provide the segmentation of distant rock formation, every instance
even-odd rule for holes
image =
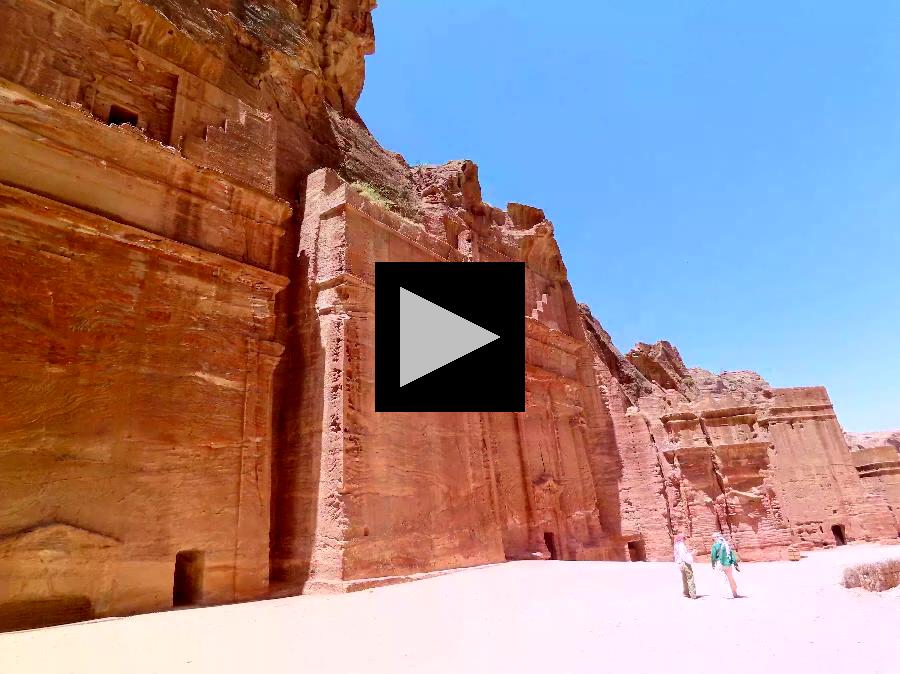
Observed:
[[[900,450],[900,430],[893,430],[891,431],[870,432],[862,433],[845,433],[845,437],[851,451],[857,451],[865,449],[890,446]]]
[[[625,357],[650,384],[630,388],[641,392],[633,401],[648,427],[657,456],[645,452],[643,472],[652,472],[654,458],[658,461],[660,480],[649,489],[651,493],[664,492],[670,527],[695,539],[701,548],[716,530],[729,532],[745,559],[783,559],[788,546],[804,549],[854,540],[892,540],[900,533],[892,517],[891,496],[884,490],[873,494],[859,478],[826,390],[822,387],[774,389],[756,373],[743,371],[713,374],[699,368],[687,369],[676,349],[666,341],[652,345],[640,344]],[[585,309],[582,313],[587,326],[597,323]]]
[[[887,502],[900,534],[900,430],[864,433],[846,433],[845,436],[850,447],[853,461],[866,489],[883,498]]]

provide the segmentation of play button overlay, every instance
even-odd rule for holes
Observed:
[[[501,337],[401,287],[400,292],[400,383],[401,387],[500,338]]]
[[[375,406],[377,412],[522,412],[525,404],[525,272],[523,263],[385,263],[376,263],[375,288]]]

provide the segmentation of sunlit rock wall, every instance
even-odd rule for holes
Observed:
[[[778,559],[792,546],[807,548],[857,540],[896,540],[898,511],[894,461],[883,449],[850,453],[824,389],[773,389],[756,374],[689,370],[670,343],[640,344],[624,357],[574,294],[549,220],[540,209],[511,202],[504,211],[483,202],[475,163],[413,167],[378,144],[354,111],[365,75],[364,57],[373,51],[372,0],[312,0],[253,3],[230,0],[6,0],[0,11],[0,476],[0,629],[300,592],[350,590],[445,569],[513,559],[669,559],[673,533],[683,530],[700,550],[715,530],[731,532],[745,559]],[[527,410],[520,414],[375,414],[373,403],[373,274],[375,261],[506,261],[526,263]]]
[[[754,372],[713,373],[685,367],[676,349],[666,341],[654,345],[640,344],[625,357],[643,375],[645,384],[637,388],[638,406],[652,436],[662,474],[670,530],[684,532],[697,550],[707,549],[713,532],[728,532],[745,560],[785,559],[789,546],[801,549],[844,544],[855,540],[894,541],[896,533],[888,496],[880,483],[877,489],[868,489],[855,470],[854,462],[824,387],[772,388]]]
[[[298,405],[286,411],[285,436],[295,443],[277,459],[276,518],[272,560],[277,579],[289,587],[305,584],[307,589],[341,590],[370,584],[390,577],[510,559],[533,558],[590,559],[623,557],[602,526],[595,480],[590,468],[588,420],[596,417],[589,354],[550,224],[538,210],[512,206],[510,215],[477,201],[471,226],[452,222],[468,209],[449,205],[478,183],[473,164],[423,169],[420,177],[446,188],[445,217],[452,224],[431,231],[364,198],[330,170],[318,171],[308,179],[300,253],[307,276]],[[523,414],[407,414],[374,412],[374,263],[378,261],[465,261],[525,260],[531,313],[527,320],[527,411]],[[435,197],[429,208],[442,208]]]
[[[0,79],[0,312],[5,317],[0,326],[0,474],[4,483],[0,503],[0,626],[8,628],[166,608],[178,602],[178,553],[186,564],[184,593],[195,603],[217,603],[265,596],[268,590],[268,543],[272,375],[283,347],[274,341],[274,297],[288,282],[270,270],[289,207],[265,192],[236,183],[161,147],[134,130],[107,126],[81,112]]]

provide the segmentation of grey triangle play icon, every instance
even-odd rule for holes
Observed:
[[[400,292],[400,381],[401,387],[500,338],[495,334],[458,315],[447,310],[401,287]]]

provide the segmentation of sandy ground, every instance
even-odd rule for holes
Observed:
[[[841,568],[853,562],[900,557],[900,546],[853,545],[811,554],[800,562],[746,563],[736,576],[743,599],[731,599],[724,577],[703,564],[695,565],[700,600],[682,598],[680,577],[674,565],[664,563],[518,562],[466,570],[419,581],[346,595],[298,597],[222,607],[183,610],[0,635],[0,673],[256,672],[469,674],[519,672],[539,673],[654,672],[817,672],[900,673],[900,592],[875,594],[839,587]]]

